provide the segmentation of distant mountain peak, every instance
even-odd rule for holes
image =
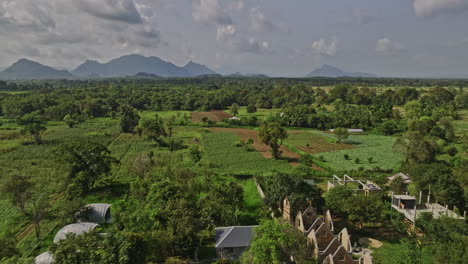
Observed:
[[[327,64],[323,64],[321,67],[316,69],[307,75],[307,77],[377,77],[376,75],[367,73],[355,72],[345,72],[338,68]]]
[[[65,70],[58,70],[53,68],[28,59],[22,58],[0,73],[0,78],[3,79],[58,79],[71,78],[74,76]]]
[[[75,75],[83,77],[120,77],[137,75],[140,73],[164,77],[191,77],[206,74],[217,74],[205,66],[191,61],[183,67],[178,66],[154,56],[150,57],[146,57],[138,54],[128,54],[102,64],[95,62],[87,61],[76,68],[73,72]]]
[[[196,63],[191,60],[183,67],[183,68],[188,71],[188,72],[191,76],[210,75],[214,75],[217,73],[215,72],[207,67],[207,66],[197,63]]]

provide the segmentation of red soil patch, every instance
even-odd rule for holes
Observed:
[[[230,119],[228,118],[234,117],[230,114],[222,111],[210,111],[208,112],[191,112],[191,117],[192,123],[202,123],[202,119],[205,117],[213,121],[220,122],[225,119]]]
[[[224,132],[233,133],[237,135],[240,139],[245,140],[252,138],[254,142],[252,146],[266,158],[272,158],[272,155],[268,146],[260,142],[257,131],[255,130],[240,128],[225,128],[213,127],[208,129],[211,132]],[[279,150],[283,151],[282,156],[287,158],[291,161],[290,164],[294,166],[299,164],[297,162],[300,157],[300,155],[294,152],[283,146]]]

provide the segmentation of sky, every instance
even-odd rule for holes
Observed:
[[[225,0],[0,0],[0,66],[8,66],[22,57],[58,68],[73,69],[88,59],[105,62],[123,55],[136,54],[155,56],[182,66],[191,60],[206,65],[220,73],[263,73],[272,76],[303,76],[324,64],[336,66],[348,72],[365,72],[385,76],[412,77],[436,77],[457,74],[468,76],[468,0]]]

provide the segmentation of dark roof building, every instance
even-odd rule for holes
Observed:
[[[250,245],[252,239],[254,235],[254,230],[256,226],[232,226],[230,227],[222,227],[214,229],[216,230],[215,238],[216,242],[215,246],[217,253],[218,259],[233,260],[238,259],[242,254]]]

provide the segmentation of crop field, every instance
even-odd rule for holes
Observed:
[[[0,238],[4,232],[7,232],[7,227],[9,227],[15,219],[19,216],[19,212],[18,211],[9,201],[1,200],[0,201]]]
[[[356,170],[361,168],[368,169],[373,169],[377,167],[384,169],[393,169],[398,167],[402,158],[400,153],[392,152],[393,145],[395,138],[386,136],[374,135],[350,135],[348,139],[342,144],[335,143],[337,139],[331,134],[310,130],[290,130],[288,139],[286,139],[285,144],[295,150],[300,152],[313,154],[316,158],[321,157],[325,160],[324,164],[328,167],[332,168],[336,171]],[[348,159],[345,159],[345,154],[349,156]]]
[[[398,168],[402,159],[402,155],[392,150],[395,138],[386,136],[372,135],[351,135],[346,142],[355,146],[357,148],[321,153],[315,155],[323,156],[327,164],[332,167],[337,171],[354,170],[361,168],[368,169],[372,169],[378,167],[382,169],[394,169]],[[346,153],[350,157],[347,159],[343,158]]]
[[[193,123],[202,123],[203,118],[208,118],[208,120],[219,122],[225,119],[228,119],[234,116],[226,112],[222,111],[210,111],[208,112],[191,112],[191,119]]]
[[[344,144],[336,143],[334,139],[317,134],[317,133],[305,130],[289,130],[288,133],[289,135],[285,142],[290,145],[292,145],[305,153],[312,154],[324,152],[336,151],[356,148],[356,146],[348,144]]]
[[[235,146],[235,143],[239,141],[239,137],[232,133],[222,132],[224,133],[216,133],[206,132],[202,134],[202,142],[208,159],[214,170],[220,173],[238,175],[255,175],[255,174],[268,172],[274,170],[285,172],[291,170],[291,167],[286,160],[278,160],[266,159],[259,153],[255,151],[248,152],[243,150],[243,148]]]
[[[240,128],[218,128],[214,127],[209,129],[210,132],[221,133],[233,133],[237,135],[240,139],[246,141],[251,138],[253,141],[252,147],[254,147],[256,151],[262,154],[266,158],[271,159],[272,155],[268,146],[260,142],[260,139],[258,138],[258,134],[257,130],[248,129]],[[300,155],[290,150],[283,145],[280,149],[282,152],[282,157],[287,158],[290,162],[295,163],[299,159]]]

